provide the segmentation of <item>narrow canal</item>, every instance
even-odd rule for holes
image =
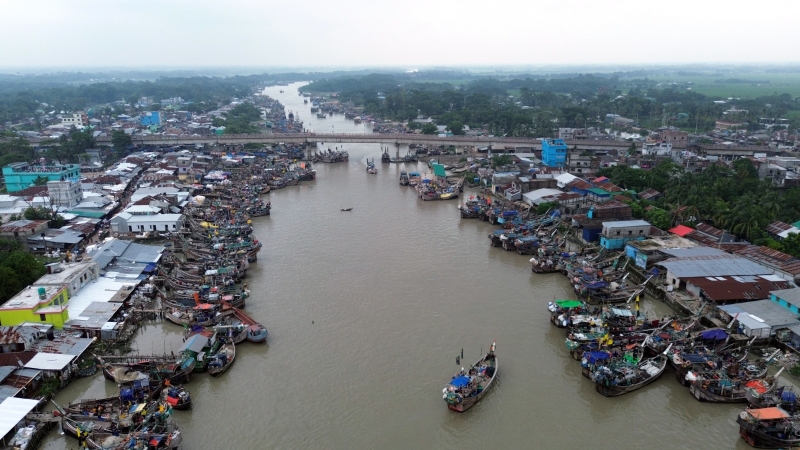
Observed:
[[[318,179],[268,194],[273,205],[272,216],[254,219],[257,238],[266,244],[247,276],[254,295],[246,309],[270,329],[269,345],[243,344],[238,347],[233,369],[216,379],[200,374],[188,385],[194,400],[194,410],[175,412],[187,449],[510,448],[670,449],[681,448],[726,449],[750,448],[738,438],[735,416],[742,407],[699,403],[675,381],[672,369],[650,387],[619,398],[604,398],[595,392],[593,384],[581,376],[579,363],[570,358],[564,344],[565,334],[548,323],[547,301],[571,297],[571,289],[563,275],[532,275],[527,257],[488,246],[489,224],[459,218],[456,201],[421,202],[412,189],[398,185],[399,170],[413,170],[412,165],[379,165],[378,175],[366,174],[366,158],[380,159],[379,145],[343,145],[351,154],[349,163],[317,165]],[[440,396],[443,386],[458,369],[454,358],[463,349],[466,362],[477,358],[496,340],[500,382],[478,405],[462,415],[448,411]],[[265,90],[304,120],[310,130],[345,132],[369,131],[340,115],[318,120],[297,94],[299,84]],[[147,324],[135,343],[141,354],[176,351],[182,343],[182,328],[168,323]],[[57,396],[59,402],[116,394],[118,388],[101,377],[78,380]],[[77,443],[52,433],[45,449],[76,448]],[[658,316],[669,312],[661,303],[644,301],[644,310]]]

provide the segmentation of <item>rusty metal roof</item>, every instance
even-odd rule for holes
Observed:
[[[772,281],[759,276],[747,277],[748,276],[736,277],[728,277],[693,277],[684,279],[687,283],[690,283],[700,288],[710,300],[721,302],[744,300],[759,300],[769,298],[770,291],[785,289],[792,285],[787,281]]]

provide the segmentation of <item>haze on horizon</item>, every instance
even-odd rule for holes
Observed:
[[[767,0],[761,2],[676,0],[669,2],[570,0],[535,1],[505,0],[487,3],[475,0],[410,0],[390,3],[347,0],[289,0],[247,1],[164,0],[149,6],[134,2],[36,0],[0,2],[0,38],[7,44],[0,48],[0,68],[68,67],[332,67],[391,67],[522,65],[700,64],[719,63],[791,64],[800,62],[800,46],[795,45],[794,23],[800,15],[800,2]]]

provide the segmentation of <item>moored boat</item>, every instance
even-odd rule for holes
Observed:
[[[220,347],[218,351],[215,354],[211,355],[207,371],[212,376],[218,376],[228,370],[233,363],[235,358],[235,345],[232,341],[228,341]]]
[[[739,424],[739,434],[747,443],[756,448],[797,448],[800,444],[800,423],[797,416],[792,416],[786,411],[779,407],[768,407],[756,409],[747,409],[741,412],[735,421]]]
[[[609,397],[619,396],[639,389],[657,380],[663,373],[667,365],[668,360],[665,355],[661,354],[645,360],[633,367],[624,367],[616,369],[609,369],[605,367],[598,368],[594,375],[593,380],[595,384],[596,391],[602,395]]]
[[[263,325],[255,320],[241,309],[233,307],[232,310],[232,315],[242,323],[247,326],[247,334],[246,339],[250,342],[258,343],[267,342],[268,334],[267,328]]]
[[[189,391],[179,384],[167,386],[163,391],[164,401],[170,405],[174,410],[187,410],[191,408],[192,402]]]
[[[464,412],[480,400],[488,391],[492,386],[497,376],[498,364],[495,352],[496,344],[492,343],[488,353],[474,364],[467,370],[463,370],[454,376],[448,384],[443,390],[443,398],[447,404],[448,409],[459,412]]]

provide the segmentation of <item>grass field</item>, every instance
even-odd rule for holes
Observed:
[[[660,75],[650,76],[646,78],[662,83],[678,83],[681,88],[690,88],[694,91],[709,96],[726,98],[730,97],[745,98],[752,98],[765,95],[788,93],[794,97],[800,96],[800,73],[779,73],[751,72],[735,73],[727,72],[718,74],[686,75]],[[748,80],[753,82],[734,83],[726,82],[717,82],[717,80],[728,80],[730,79]]]

